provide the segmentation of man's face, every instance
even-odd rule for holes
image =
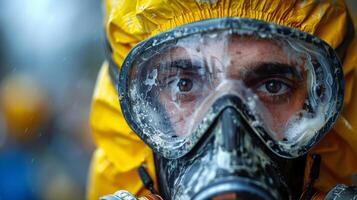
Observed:
[[[181,41],[173,47],[166,49],[164,54],[155,59],[152,70],[157,70],[158,88],[159,100],[170,120],[177,135],[182,136],[188,133],[203,117],[209,106],[215,99],[223,94],[235,93],[241,95],[252,96],[245,99],[254,106],[257,101],[260,107],[258,110],[271,130],[275,133],[274,138],[283,139],[285,127],[288,121],[293,115],[302,110],[307,93],[306,81],[307,77],[304,68],[306,55],[299,53],[288,47],[287,43],[269,40],[238,36],[231,36],[223,38],[205,38],[198,41],[193,38]]]

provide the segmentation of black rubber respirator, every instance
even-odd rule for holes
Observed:
[[[252,19],[230,18],[222,18],[201,21],[184,25],[162,33],[140,43],[128,54],[121,68],[118,87],[122,111],[129,125],[140,138],[154,151],[160,194],[165,200],[170,199],[296,199],[301,195],[305,166],[305,154],[330,130],[339,114],[343,103],[343,74],[340,62],[334,50],[321,39],[298,30]]]

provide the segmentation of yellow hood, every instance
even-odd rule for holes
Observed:
[[[319,37],[336,49],[345,38],[348,28],[354,28],[348,26],[348,12],[344,1],[338,0],[325,1],[309,0],[292,0],[288,1],[272,0],[134,0],[105,0],[105,30],[113,51],[113,57],[117,65],[121,65],[129,50],[139,42],[151,36],[186,23],[205,19],[232,16],[262,20],[298,29]],[[112,193],[119,189],[125,189],[139,196],[147,192],[143,187],[136,171],[140,164],[146,164],[150,175],[155,179],[155,171],[152,151],[130,129],[121,113],[118,97],[109,77],[107,64],[104,64],[99,75],[93,98],[91,117],[91,125],[97,148],[92,161],[88,191],[88,199],[96,199],[102,195]],[[356,74],[355,70],[357,62],[357,37],[353,37],[346,47],[346,53],[342,59],[346,82],[345,103],[343,112],[334,129],[312,151],[319,153],[322,157],[320,176],[315,186],[322,191],[327,191],[334,185],[338,183],[351,184],[351,174],[357,171],[357,114],[357,93],[352,92],[356,85],[353,81]]]

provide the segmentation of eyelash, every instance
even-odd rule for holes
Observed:
[[[259,92],[258,89],[259,87],[263,87],[270,81],[279,81],[283,83],[287,88],[287,92],[280,94],[264,95],[260,96],[260,98],[264,101],[272,103],[278,103],[286,101],[291,95],[290,94],[294,92],[296,88],[297,83],[295,83],[295,81],[288,79],[285,77],[273,77],[269,78],[265,78],[264,80],[260,81],[256,84],[258,86],[254,88],[259,97]]]

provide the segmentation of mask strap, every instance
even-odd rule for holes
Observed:
[[[145,168],[146,168],[144,164],[142,164],[138,169],[138,173],[141,180],[145,188],[149,190],[152,194],[158,195],[158,192],[155,190],[153,181],[149,174],[148,173]]]
[[[109,75],[111,79],[113,86],[117,86],[119,82],[119,70],[116,64],[113,59],[112,54],[113,52],[109,42],[107,38],[106,37],[104,41],[105,55],[106,59],[109,65]]]
[[[319,175],[321,160],[321,156],[318,154],[313,154],[312,157],[312,165],[310,169],[309,180],[309,181],[302,194],[300,198],[300,200],[311,200],[314,195],[313,187],[316,180],[318,179]]]

